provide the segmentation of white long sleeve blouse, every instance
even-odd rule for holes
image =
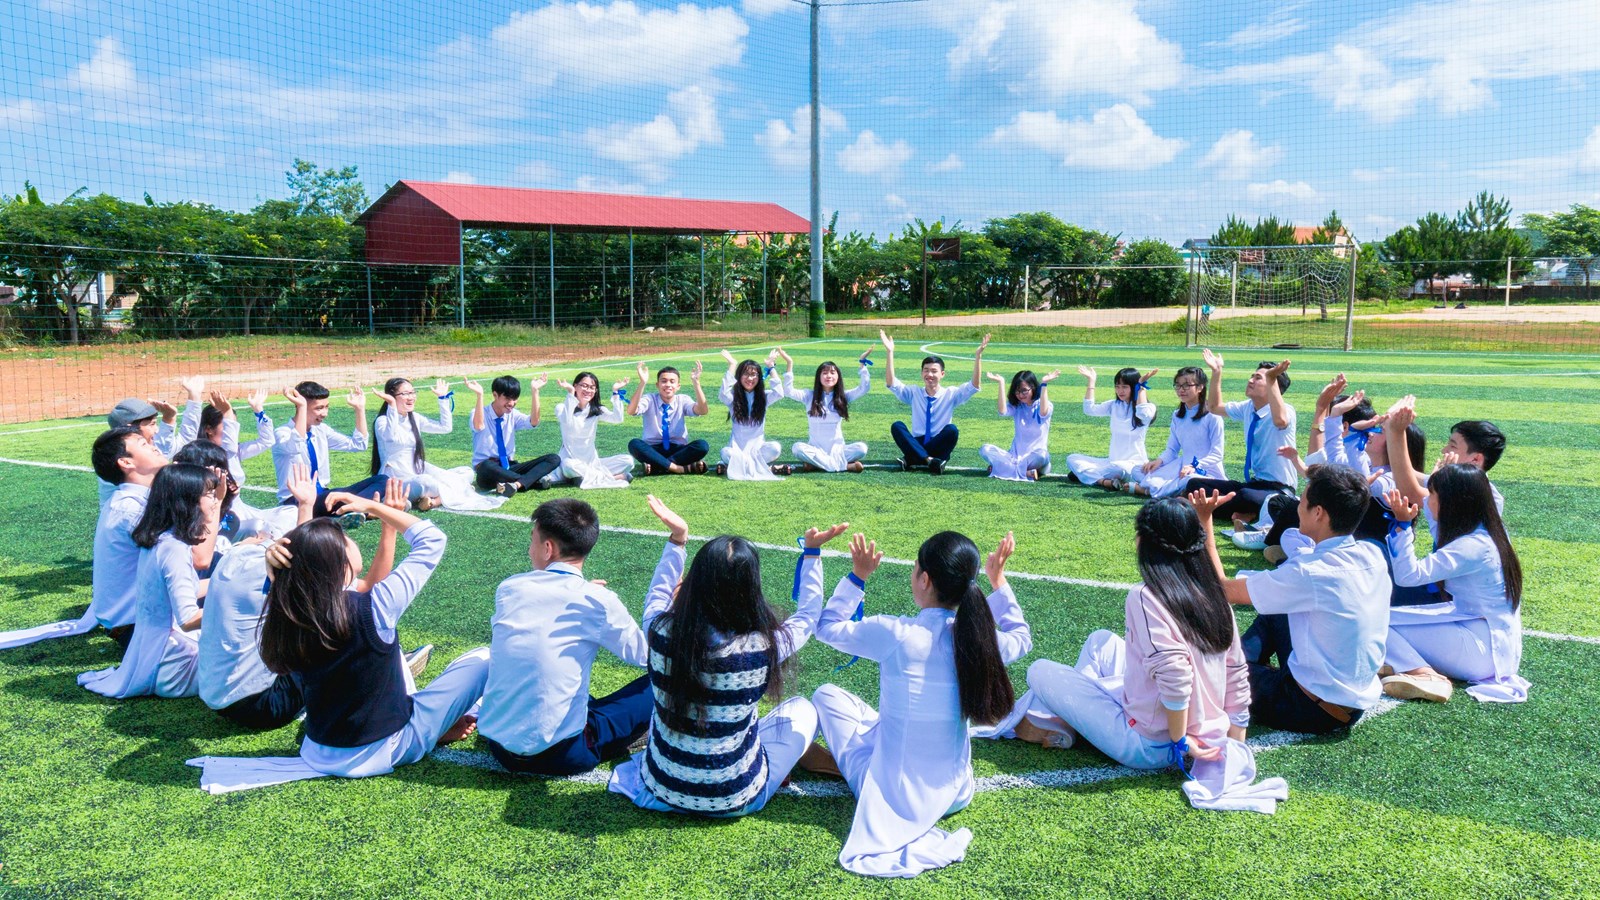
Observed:
[[[393,477],[408,478],[424,473],[417,470],[414,459],[417,438],[409,424],[392,405],[383,415],[378,416],[374,424],[375,437],[383,472]],[[453,400],[445,399],[440,402],[439,418],[435,420],[413,411],[412,415],[421,434],[449,434],[453,429]],[[439,468],[425,462],[425,468]]]
[[[785,393],[791,399],[802,404],[807,411],[808,433],[808,443],[815,447],[827,449],[843,442],[842,428],[844,421],[833,408],[833,391],[823,391],[822,405],[823,413],[819,417],[811,413],[815,392],[813,388],[795,388],[791,375],[786,375]],[[857,387],[846,390],[844,396],[847,403],[854,403],[869,392],[871,384],[869,369],[865,365],[859,367],[859,383]]]
[[[596,431],[598,424],[620,424],[624,421],[625,413],[620,397],[613,393],[610,406],[597,416],[589,416],[587,405],[581,405],[570,395],[557,405],[557,418],[562,440],[559,455],[563,463],[575,461],[593,463],[599,459],[596,443]]]
[[[1129,403],[1115,399],[1096,403],[1086,398],[1083,402],[1083,411],[1086,416],[1110,418],[1111,436],[1109,458],[1113,463],[1143,465],[1148,459],[1145,441],[1149,425],[1156,413],[1156,406],[1151,403],[1138,404],[1136,408]],[[1132,420],[1135,410],[1143,424],[1136,429]]]

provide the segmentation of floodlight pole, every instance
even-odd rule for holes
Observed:
[[[556,293],[554,245],[554,237],[553,224],[548,229],[548,247],[549,255],[548,259],[550,282],[550,327],[554,330],[556,326]]]
[[[820,0],[811,0],[810,5],[810,278],[810,300],[808,333],[811,338],[825,337],[824,252],[821,196],[821,135],[820,56]]]

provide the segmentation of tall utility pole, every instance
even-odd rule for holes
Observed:
[[[811,0],[810,5],[810,249],[810,300],[808,333],[811,338],[825,337],[824,260],[821,190],[821,114],[820,75],[820,0]]]

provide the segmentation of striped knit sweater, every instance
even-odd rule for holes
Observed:
[[[648,791],[662,802],[679,810],[704,814],[736,813],[759,795],[768,783],[767,759],[759,738],[757,706],[767,687],[766,640],[758,632],[737,637],[715,650],[701,678],[710,693],[691,721],[673,714],[664,691],[670,669],[666,624],[652,626],[648,635],[650,649],[649,668],[655,703],[641,774]]]

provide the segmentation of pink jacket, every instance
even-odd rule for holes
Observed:
[[[1166,709],[1190,709],[1188,732],[1210,743],[1225,736],[1229,724],[1247,725],[1249,720],[1250,691],[1247,666],[1236,627],[1226,653],[1205,655],[1188,644],[1173,617],[1155,596],[1141,585],[1130,591],[1125,602],[1126,628],[1126,670],[1122,700],[1132,728],[1154,741],[1169,741]]]

